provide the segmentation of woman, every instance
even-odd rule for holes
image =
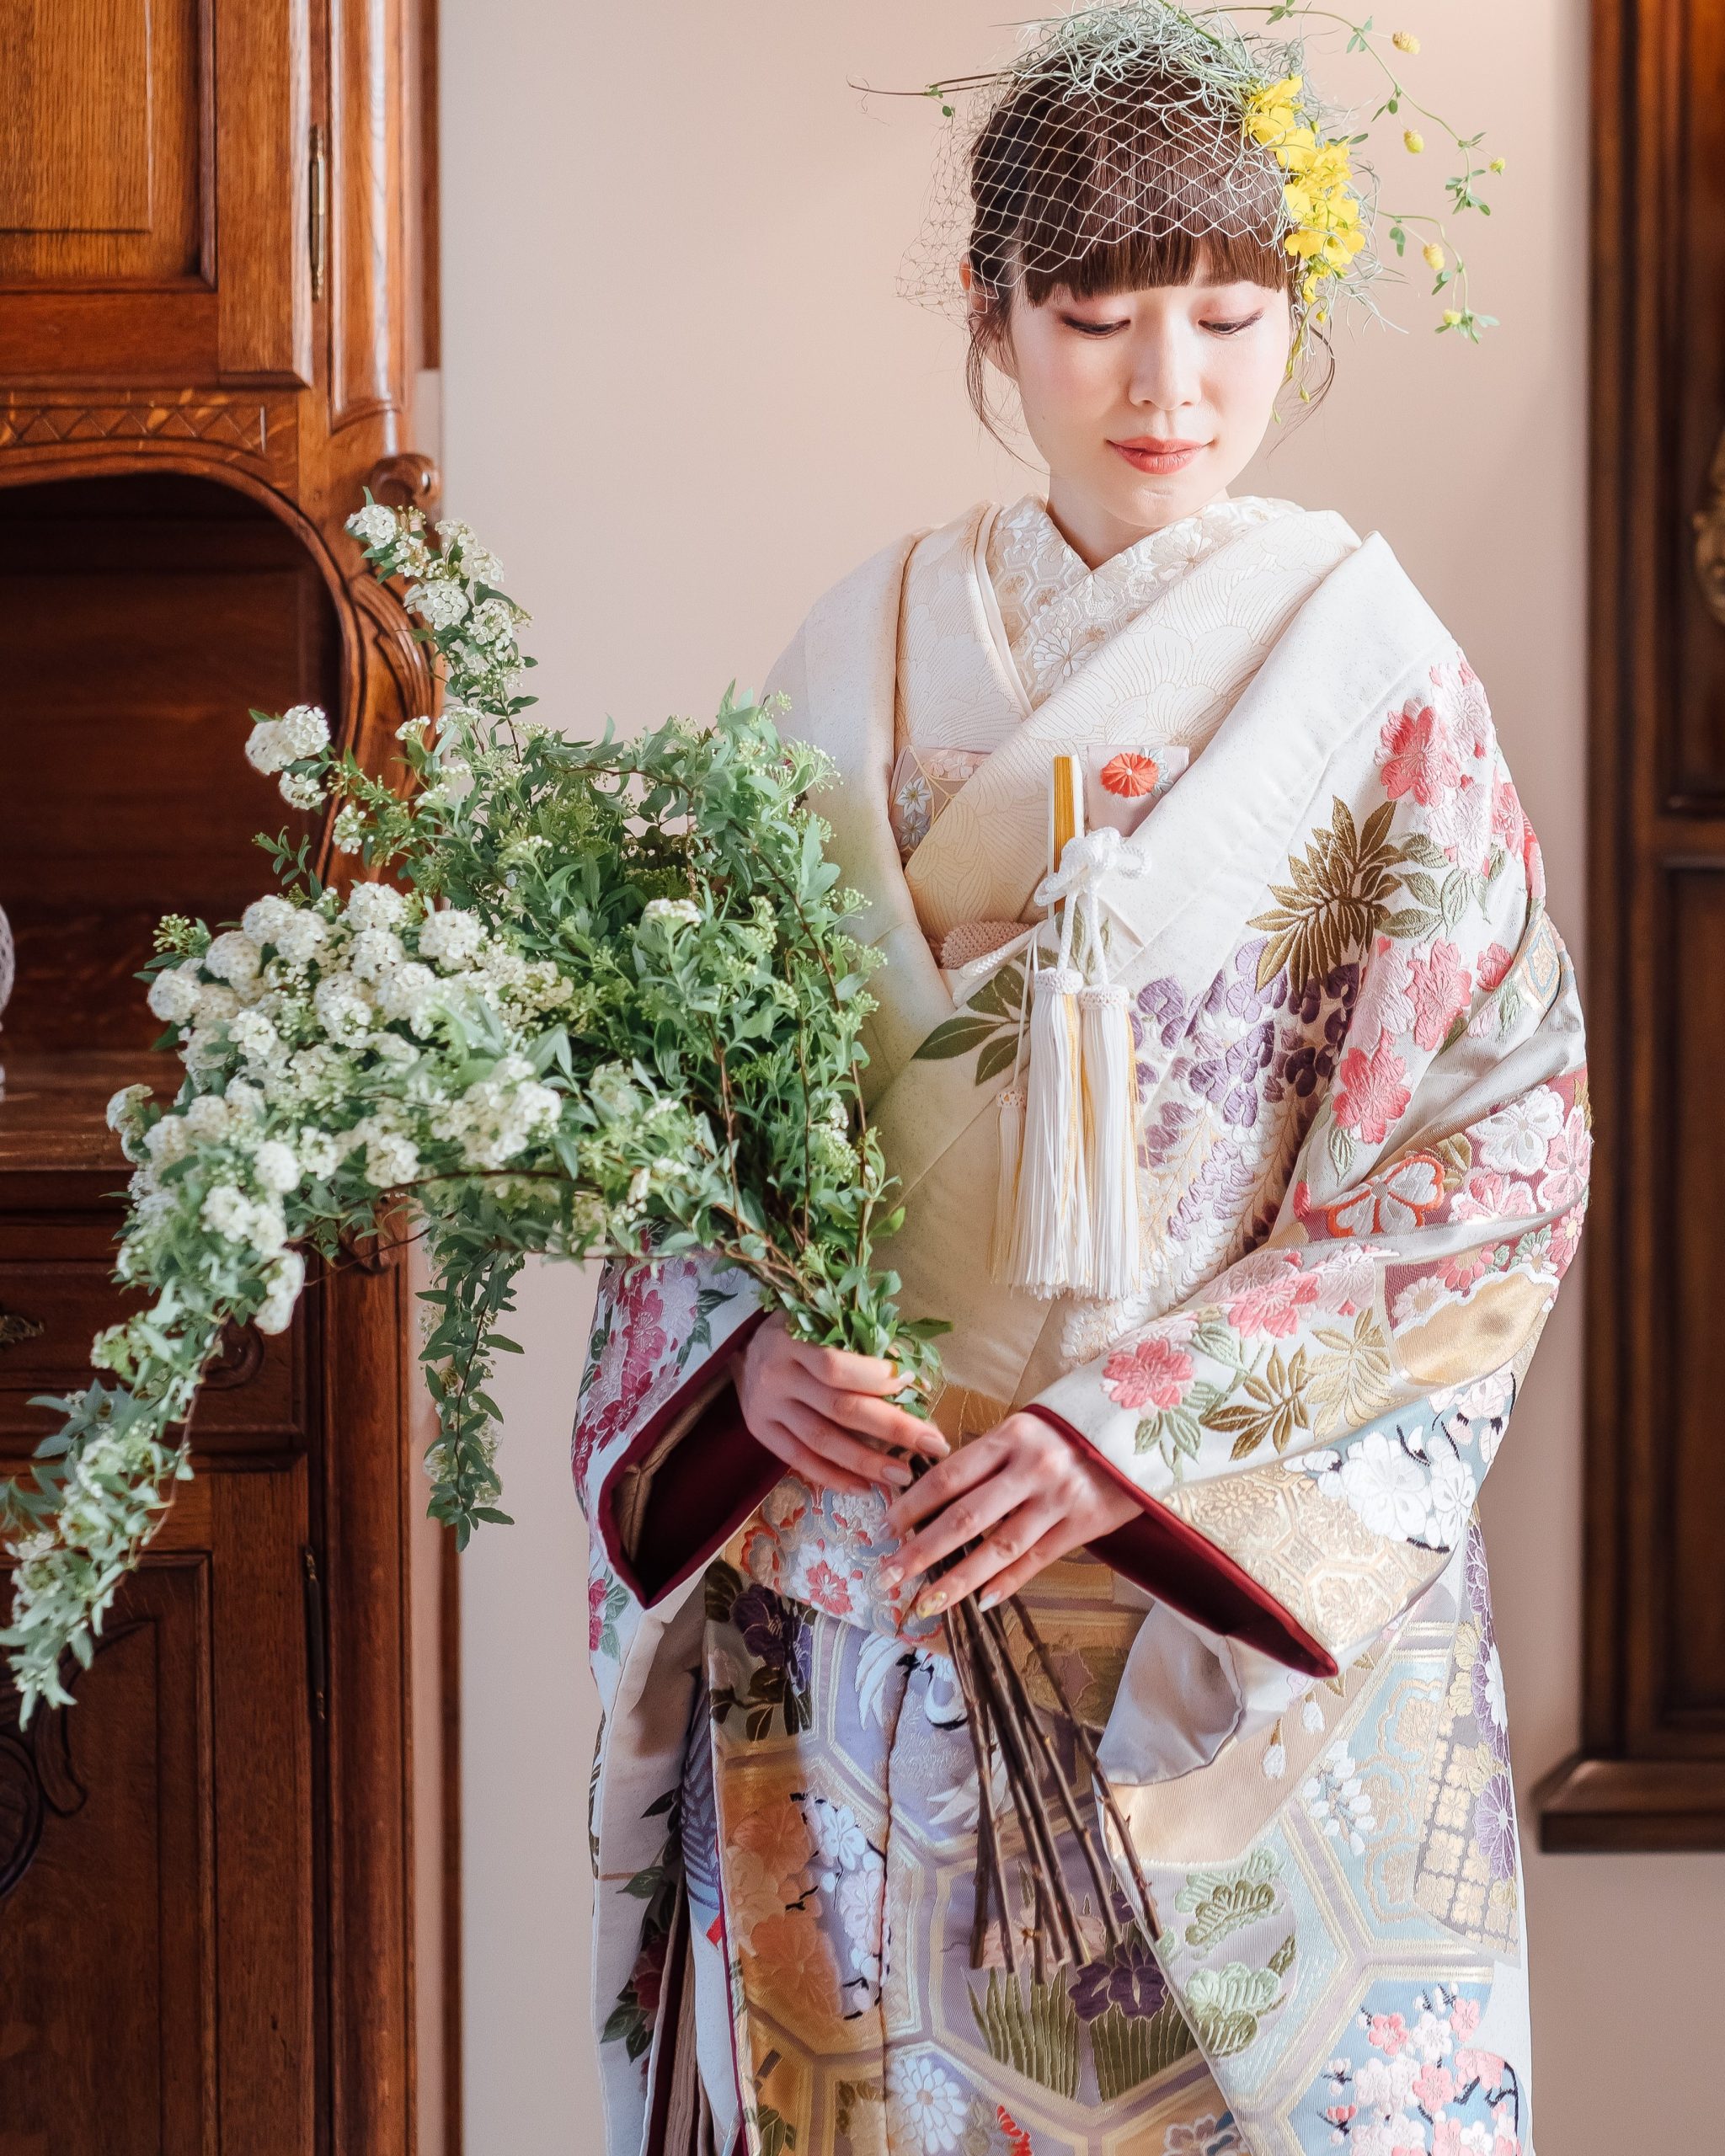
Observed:
[[[977,215],[964,268],[975,359],[1011,376],[1049,486],[889,547],[818,602],[769,684],[838,769],[822,808],[878,948],[868,1101],[907,1206],[891,1255],[910,1313],[951,1319],[934,1430],[894,1407],[889,1365],[796,1342],[737,1277],[686,1261],[606,1277],[576,1428],[576,1467],[594,1529],[592,1651],[607,1714],[593,1790],[602,2048],[612,2150],[1222,2154],[1227,2150],[1530,2151],[1525,1958],[1502,1688],[1474,1500],[1579,1231],[1589,1150],[1580,1018],[1539,862],[1474,674],[1379,539],[1284,502],[1229,495],[1317,330],[1311,249],[1292,253],[1277,141],[1193,125],[1194,86],[1165,52],[1094,97],[1094,74],[1046,62],[1009,72],[972,162]],[[979,1790],[939,1615],[966,1593],[1024,1595],[1102,1748],[1159,1908],[1161,1936],[1107,1951],[1092,1876],[1065,1850],[1092,1958],[1044,1977],[973,1948]],[[1010,1256],[1020,1080],[1027,965],[1049,972],[1048,824],[1056,773],[1077,827],[1110,826],[1092,958],[1129,999],[1134,1045],[1130,1291],[1031,1294]]]

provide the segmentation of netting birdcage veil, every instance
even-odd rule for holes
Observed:
[[[1035,305],[1059,286],[1086,294],[1211,276],[1285,288],[1295,309],[1296,350],[1308,347],[1343,269],[1351,286],[1370,272],[1364,200],[1338,124],[1304,86],[1301,47],[1243,33],[1220,12],[1197,17],[1156,0],[1136,0],[1024,25],[1018,54],[997,70],[930,85],[944,120],[924,222],[901,265],[898,288],[908,298],[961,318],[969,311],[959,275],[963,262],[1002,316],[1016,288]]]

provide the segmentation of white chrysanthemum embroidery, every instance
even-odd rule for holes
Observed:
[[[1502,1663],[1498,1647],[1493,1644],[1486,1650],[1482,1686],[1487,1720],[1500,1735],[1507,1732],[1507,1703]]]
[[[1372,1430],[1346,1455],[1334,1476],[1325,1476],[1321,1485],[1329,1493],[1341,1495],[1373,1532],[1406,1540],[1420,1535],[1425,1527],[1429,1510],[1427,1471],[1386,1433]]]
[[[1432,1467],[1429,1482],[1430,1517],[1429,1539],[1439,1548],[1452,1549],[1462,1540],[1477,1496],[1476,1479],[1466,1464],[1453,1456],[1439,1456]]]
[[[1486,1166],[1504,1172],[1530,1175],[1543,1167],[1550,1145],[1564,1127],[1565,1112],[1562,1097],[1549,1086],[1541,1086],[1485,1118],[1477,1129],[1479,1156]]]
[[[925,2156],[945,2156],[958,2147],[968,2118],[969,2102],[959,2084],[934,2058],[925,2053],[898,2054],[889,2062],[886,2078],[889,2130]]]

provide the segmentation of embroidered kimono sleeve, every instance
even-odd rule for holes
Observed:
[[[749,1516],[782,1473],[782,1465],[745,1430],[732,1381],[732,1364],[763,1315],[750,1276],[696,1253],[649,1263],[610,1263],[604,1268],[574,1424],[572,1463],[581,1503],[612,1573],[639,1602],[650,1605],[689,1578]]]
[[[1309,1650],[1344,1662],[1418,1598],[1461,1545],[1526,1365],[1578,1241],[1591,1155],[1582,1028],[1570,961],[1545,911],[1542,868],[1473,678],[1465,665],[1383,722],[1372,788],[1350,804],[1338,798],[1255,927],[1267,931],[1259,974],[1331,962],[1343,907],[1371,923],[1358,995],[1336,1053],[1333,1078],[1295,1159],[1279,1215],[1265,1242],[1170,1310],[1047,1388],[1035,1403],[1146,1501],[1146,1522],[1100,1553],[1152,1584],[1157,1563],[1174,1563],[1173,1606],[1318,1674]],[[1283,1641],[1228,1618],[1243,1577],[1279,1610]]]

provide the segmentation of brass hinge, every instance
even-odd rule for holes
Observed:
[[[328,164],[324,129],[314,124],[310,131],[309,208],[309,243],[312,296],[315,302],[324,298],[326,267],[328,216]]]
[[[309,1705],[313,1720],[321,1723],[327,1720],[327,1655],[323,1591],[314,1552],[307,1547],[302,1550],[304,1613],[306,1630]]]

